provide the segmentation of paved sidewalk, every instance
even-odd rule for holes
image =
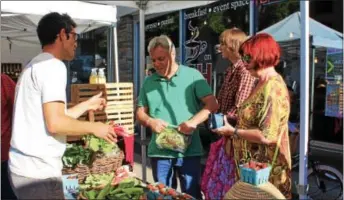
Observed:
[[[318,161],[322,164],[326,164],[334,167],[340,171],[342,174],[343,172],[343,156],[340,154],[333,154],[329,155],[329,153],[323,152],[316,150],[312,150],[312,156],[313,160],[317,160]],[[141,146],[139,143],[139,139],[138,135],[135,139],[135,152],[134,159],[135,163],[134,167],[134,171],[139,178],[142,178],[142,165],[141,150]],[[292,187],[293,199],[298,199],[296,194],[297,194],[296,188],[295,186],[295,182],[298,183],[299,181],[299,175],[298,171],[293,171],[292,174],[292,179],[293,185]],[[147,165],[146,172],[147,182],[154,183],[152,176],[152,171],[149,158],[147,156]],[[203,164],[202,168],[204,167],[206,160],[206,155],[202,160],[202,164]],[[180,191],[180,188],[178,183],[178,187],[177,190]]]

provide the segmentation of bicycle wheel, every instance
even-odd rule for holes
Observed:
[[[335,200],[339,199],[343,199],[343,175],[336,169],[330,166],[326,165],[317,165],[316,167],[317,171],[314,171],[311,167],[308,171],[308,178],[307,176],[309,187],[308,195],[312,200],[318,199]]]

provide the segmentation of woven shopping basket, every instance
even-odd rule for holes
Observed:
[[[287,199],[273,184],[269,182],[269,177],[272,169],[273,169],[277,156],[279,147],[283,133],[278,138],[276,147],[271,164],[270,166],[260,170],[258,172],[254,170],[245,168],[241,164],[240,168],[240,181],[234,184],[232,188],[225,195],[224,199]]]
[[[82,165],[78,164],[74,169],[70,168],[63,168],[62,173],[65,174],[78,174],[78,177],[79,183],[83,183],[86,177],[92,173],[93,174],[98,174],[109,173],[114,171],[120,167],[122,166],[123,158],[124,160],[124,155],[123,151],[119,151],[121,152],[116,156],[109,157],[101,156],[103,157],[96,156],[91,166],[86,165]]]
[[[225,199],[285,199],[284,195],[271,183],[269,182],[257,186],[240,181],[238,181],[226,194],[224,198]]]

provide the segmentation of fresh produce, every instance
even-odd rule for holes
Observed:
[[[96,188],[100,186],[104,186],[111,182],[112,181],[114,177],[114,173],[109,173],[105,174],[91,174],[88,176],[87,176],[85,181],[84,184],[80,184],[80,189],[85,189]]]
[[[110,143],[105,140],[101,138],[99,138],[93,135],[87,135],[83,137],[83,139],[87,145],[87,147],[96,152],[98,151],[103,152],[106,156],[115,155],[116,155],[121,151],[116,143]]]
[[[129,166],[123,166],[117,169],[116,170],[115,174],[115,178],[113,179],[111,184],[114,185],[116,185],[123,181],[123,180],[128,178],[131,177],[135,177],[135,174],[129,170]]]
[[[68,144],[65,152],[62,158],[63,165],[66,167],[71,168],[75,168],[77,164],[81,164],[88,165],[92,162],[93,155],[93,151],[89,149],[86,148],[86,149],[79,145],[73,144]]]
[[[171,188],[168,187],[161,183],[156,183],[158,184],[148,184],[146,188],[149,189],[147,190],[145,198],[148,200],[155,200],[160,199],[167,200],[165,199],[172,200],[183,200],[194,199],[193,197],[187,194],[177,192],[175,189]]]
[[[130,135],[126,129],[126,128],[120,125],[115,123],[115,121],[111,120],[107,122],[109,125],[113,125],[115,133],[119,136],[125,137],[124,136]]]
[[[80,195],[88,199],[107,199],[111,200],[126,199],[139,199],[144,196],[144,188],[142,182],[135,178],[127,178],[123,180],[116,186],[111,185],[111,182],[108,182],[106,186],[102,189],[96,189],[86,190],[83,188]]]
[[[268,165],[267,163],[263,163],[252,161],[250,161],[242,166],[245,168],[255,169],[253,170],[257,171],[263,169],[264,169],[269,166]]]
[[[105,140],[101,138],[99,138],[93,135],[87,135],[82,138],[90,149],[96,152],[98,151],[102,152],[108,156],[111,155],[116,155],[121,151],[116,143],[110,143]],[[116,124],[115,123],[115,122],[111,120],[106,123],[113,126],[115,131],[117,135],[122,136],[124,136],[128,134],[124,127],[121,126]]]
[[[157,135],[156,142],[158,147],[162,149],[167,149],[180,152],[183,153],[187,150],[187,148],[191,142],[191,136],[188,136],[177,131],[175,128],[167,127],[162,132]]]

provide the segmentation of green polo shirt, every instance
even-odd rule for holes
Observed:
[[[157,119],[161,119],[172,125],[178,125],[190,119],[191,118],[202,109],[202,98],[212,94],[212,90],[201,73],[197,70],[180,64],[179,67],[175,75],[169,80],[155,73],[151,76],[147,78],[144,82],[139,95],[138,107],[148,107],[150,117]],[[154,132],[148,147],[148,157],[162,157],[173,158],[191,156],[203,156],[203,149],[200,138],[198,128],[192,134],[192,142],[184,154],[169,150],[158,148],[156,142],[156,135]]]

